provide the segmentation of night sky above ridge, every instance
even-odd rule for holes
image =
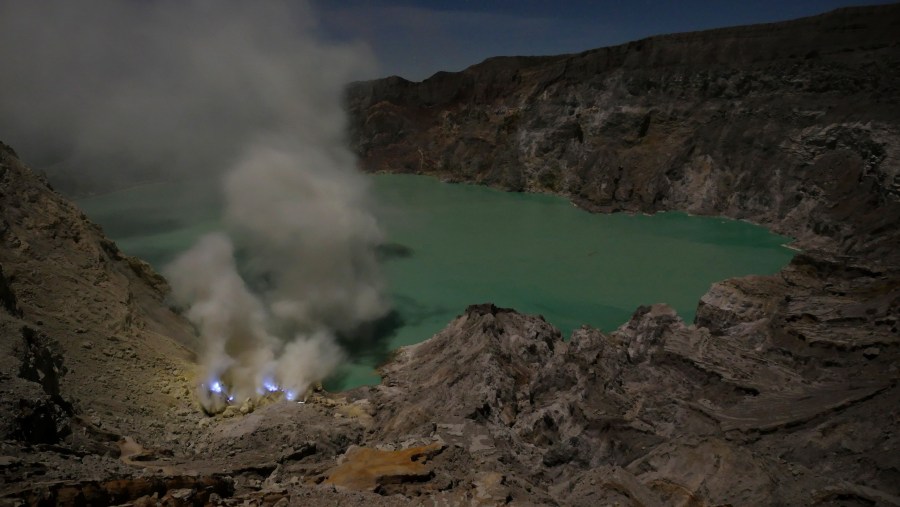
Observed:
[[[5,67],[0,84],[0,138],[50,174],[71,174],[69,192],[95,191],[101,183],[110,187],[162,177],[156,172],[211,171],[225,163],[229,153],[257,130],[294,121],[287,113],[298,98],[310,93],[339,94],[348,82],[397,75],[418,82],[440,71],[459,71],[494,56],[557,55],[621,44],[655,35],[788,20],[824,13],[840,7],[867,4],[870,0],[634,0],[630,1],[542,0],[290,0],[253,2],[249,0],[55,0],[37,2],[0,0],[0,59]]]
[[[669,0],[622,1],[618,0],[573,0],[556,2],[537,0],[468,1],[464,0],[351,0],[344,1],[314,0],[323,33],[338,39],[359,41],[371,47],[379,64],[372,78],[396,74],[411,80],[421,80],[440,70],[457,71],[492,56],[562,54],[619,44],[654,35],[787,20],[823,13],[841,7],[891,2],[840,0],[757,0],[753,1]]]

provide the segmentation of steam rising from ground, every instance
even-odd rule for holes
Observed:
[[[352,332],[355,327],[383,316],[388,310],[373,248],[382,240],[377,223],[367,211],[365,182],[353,170],[353,158],[342,148],[319,143],[271,140],[253,145],[225,178],[226,220],[230,227],[229,234],[216,233],[206,236],[167,269],[176,299],[191,305],[187,315],[199,327],[207,345],[202,361],[207,368],[206,387],[222,381],[226,392],[241,400],[276,390],[301,396],[310,384],[327,376],[343,358],[334,333]],[[239,246],[245,268],[239,272],[236,262],[235,242]],[[220,397],[204,397],[207,408],[214,409]]]
[[[354,171],[355,160],[346,147],[342,97],[343,85],[368,68],[369,54],[361,47],[321,43],[308,6],[297,2],[103,1],[84,2],[3,2],[0,6],[0,53],[4,66],[0,95],[0,134],[40,159],[54,159],[65,173],[125,181],[185,175],[208,177],[211,190],[225,191],[225,231],[205,237],[167,269],[175,299],[187,308],[186,315],[198,326],[206,347],[202,354],[207,390],[237,397],[252,397],[276,388],[296,395],[329,373],[342,358],[334,337],[387,312],[374,251],[381,234],[368,210],[366,181]]]

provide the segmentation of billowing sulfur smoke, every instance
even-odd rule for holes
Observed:
[[[341,146],[290,139],[269,141],[253,145],[225,179],[227,234],[217,233],[206,236],[167,269],[176,299],[190,305],[187,315],[199,328],[207,346],[203,359],[208,374],[200,394],[208,409],[216,409],[223,396],[207,396],[212,385],[221,382],[222,390],[238,399],[251,398],[277,389],[292,397],[302,394],[310,384],[328,375],[342,358],[334,333],[351,332],[356,326],[381,317],[387,310],[373,248],[381,239],[378,225],[367,210],[365,184],[353,170],[353,160]],[[239,273],[235,258],[235,243],[240,248],[245,268]],[[250,289],[244,278],[257,282]]]
[[[204,399],[208,409],[226,397],[253,397],[274,389],[298,395],[311,383],[324,377],[340,362],[342,353],[334,337],[387,312],[374,252],[381,233],[368,210],[366,181],[355,172],[355,161],[345,144],[345,120],[341,102],[343,86],[368,68],[369,55],[362,47],[321,43],[309,6],[299,2],[97,0],[81,2],[3,2],[0,6],[0,54],[5,66],[0,88],[0,134],[17,133],[6,137],[39,164],[42,157],[54,162],[62,173],[89,179],[134,181],[185,176],[207,178],[210,190],[224,193],[224,230],[202,239],[167,269],[174,295],[203,337]]]

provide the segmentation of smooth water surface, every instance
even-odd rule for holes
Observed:
[[[774,273],[789,261],[793,252],[782,245],[789,239],[769,233],[765,228],[738,221],[673,213],[646,216],[589,214],[561,198],[547,195],[508,193],[474,185],[446,184],[427,176],[381,175],[373,177],[379,217],[388,237],[383,264],[400,325],[379,338],[378,346],[354,351],[354,362],[329,384],[333,389],[378,382],[372,367],[382,360],[387,350],[428,339],[472,303],[491,302],[527,313],[540,314],[567,335],[584,323],[610,332],[625,322],[638,306],[661,302],[671,304],[688,323],[693,319],[697,302],[713,282],[739,275]],[[99,222],[126,253],[142,257],[159,269],[203,233],[218,228],[219,203],[210,198],[200,199],[191,184],[152,185],[83,200],[80,204],[94,221]]]

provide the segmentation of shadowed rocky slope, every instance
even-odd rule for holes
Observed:
[[[125,256],[74,208],[0,144],[0,466],[0,503],[176,505],[230,504],[391,505],[900,505],[900,445],[898,441],[900,273],[898,258],[898,6],[845,10],[796,22],[653,38],[628,45],[562,57],[493,59],[457,74],[440,74],[420,84],[393,79],[357,84],[349,91],[356,145],[370,170],[413,171],[519,189],[563,193],[589,209],[643,211],[676,209],[749,218],[797,236],[806,250],[777,275],[725,280],[702,297],[694,324],[683,323],[666,304],[638,308],[630,321],[611,334],[583,327],[568,340],[542,319],[486,304],[473,305],[432,339],[400,350],[382,369],[383,383],[338,394],[316,392],[303,405],[275,399],[237,405],[212,418],[191,404],[193,330],[164,304],[166,283],[143,262]]]

